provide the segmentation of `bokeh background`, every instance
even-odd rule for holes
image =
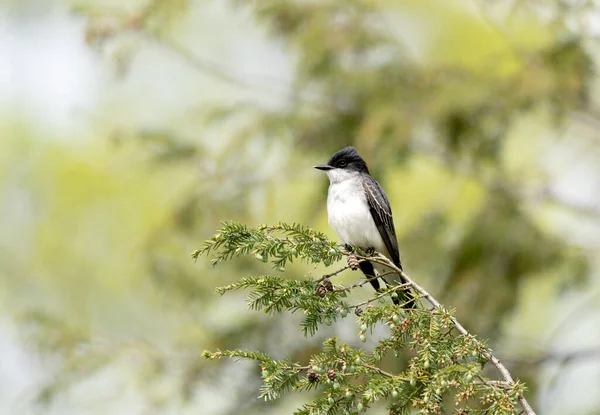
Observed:
[[[466,327],[486,340],[515,375],[529,384],[528,397],[540,414],[600,414],[600,103],[597,98],[600,21],[598,1],[532,0],[316,0],[195,1],[191,0],[3,0],[0,11],[0,414],[288,414],[311,394],[293,395],[272,404],[256,400],[261,375],[254,364],[202,361],[203,349],[248,347],[302,362],[332,334],[358,347],[357,328],[352,316],[320,331],[314,339],[303,339],[295,316],[269,316],[247,310],[243,293],[219,298],[212,290],[243,276],[270,271],[260,262],[245,258],[213,269],[205,257],[194,263],[189,256],[225,220],[259,223],[300,222],[336,237],[326,224],[326,177],[312,168],[344,145],[356,145],[391,198],[405,270],[456,313]],[[294,265],[285,272],[291,279],[322,274],[325,269]],[[389,370],[400,370],[407,357],[384,362]],[[340,281],[356,281],[358,273],[346,273]]]

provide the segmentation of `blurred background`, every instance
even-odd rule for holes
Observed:
[[[283,221],[303,223],[335,237],[326,222],[326,176],[312,168],[343,146],[355,145],[391,198],[405,271],[456,312],[466,328],[486,339],[515,376],[527,382],[529,399],[540,414],[600,414],[600,103],[597,99],[600,20],[598,1],[574,0],[355,0],[261,0],[249,1],[135,0],[3,0],[0,7],[0,414],[289,414],[311,394],[293,395],[271,404],[256,400],[260,370],[253,364],[202,361],[203,349],[230,348],[260,349],[280,358],[305,361],[324,339],[334,335],[361,347],[352,315],[304,340],[295,315],[270,316],[246,310],[244,292],[220,298],[212,290],[245,275],[272,272],[261,262],[245,258],[213,269],[205,257],[194,263],[189,256],[226,219],[253,225]],[[295,264],[285,272],[291,278],[319,276],[326,270]],[[405,358],[383,361],[389,370],[401,371]],[[357,281],[358,273],[345,273],[339,281]],[[364,345],[372,347],[378,333]]]

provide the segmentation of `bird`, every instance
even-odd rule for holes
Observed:
[[[376,251],[386,256],[397,267],[402,270],[397,239],[390,204],[386,194],[382,187],[370,174],[367,164],[354,147],[349,146],[338,151],[324,164],[317,164],[314,168],[325,171],[330,181],[327,200],[328,222],[348,250],[356,247],[367,252]],[[378,276],[390,271],[390,268],[380,264],[361,260],[359,267],[376,291],[381,289]],[[396,273],[390,273],[381,278],[387,286],[406,283],[405,277]],[[402,291],[401,299],[406,308],[414,308],[414,297],[407,291]],[[392,296],[395,305],[400,304],[400,298]]]

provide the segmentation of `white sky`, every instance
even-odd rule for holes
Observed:
[[[79,21],[58,8],[53,8],[50,13],[38,18],[19,17],[0,15],[0,65],[0,105],[3,111],[13,115],[22,115],[29,120],[35,120],[38,127],[67,127],[73,120],[77,110],[88,105],[94,99],[96,82],[99,75],[95,56],[84,42],[82,29],[83,21]]]

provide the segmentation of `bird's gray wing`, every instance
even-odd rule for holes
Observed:
[[[398,244],[395,231],[390,204],[384,191],[376,180],[369,176],[367,180],[363,181],[363,187],[367,201],[372,217],[388,251],[390,258],[395,265],[402,269],[399,254]]]
[[[398,244],[395,231],[390,204],[385,193],[379,184],[370,175],[363,183],[365,194],[372,217],[388,251],[390,258],[395,265],[402,270],[402,268],[399,256]],[[391,298],[396,305],[403,303],[405,308],[410,309],[415,308],[415,298],[407,288],[401,292],[399,297]],[[399,283],[407,283],[406,279],[400,274]],[[389,280],[383,279],[389,287]]]

